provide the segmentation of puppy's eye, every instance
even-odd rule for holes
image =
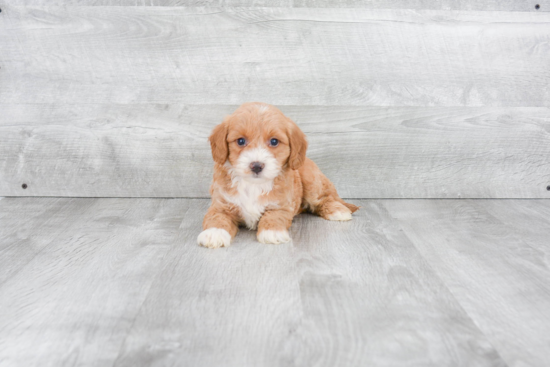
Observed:
[[[274,138],[273,137],[270,141],[270,146],[274,147],[278,146],[279,142],[278,139]]]
[[[244,138],[241,138],[237,139],[237,144],[240,146],[244,146],[246,144],[246,140]]]

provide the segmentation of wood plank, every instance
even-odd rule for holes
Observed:
[[[546,0],[538,1],[539,9],[535,9],[535,5],[532,1],[524,0],[491,0],[487,1],[463,0],[459,1],[447,0],[436,1],[430,0],[409,0],[405,2],[400,0],[340,0],[336,1],[330,0],[191,0],[72,0],[11,0],[10,4],[20,6],[24,5],[31,6],[57,5],[68,6],[177,6],[194,7],[198,6],[211,7],[298,7],[321,8],[354,8],[377,9],[428,9],[451,10],[532,11],[548,11],[550,7],[550,1]]]
[[[0,364],[7,366],[59,366],[72,365],[103,366],[112,364],[139,308],[159,270],[159,265],[179,232],[178,228],[185,212],[185,204],[175,200],[119,199],[64,199],[66,204],[55,217],[58,224],[64,226],[63,222],[70,223],[62,234],[51,234],[52,242],[33,258],[29,264],[2,284],[0,288]],[[35,198],[30,201],[26,199],[7,200],[6,206],[22,201],[22,206],[35,202],[41,202],[46,206],[52,200]],[[46,228],[30,228],[31,236],[47,237]],[[82,214],[72,202],[88,208]],[[3,265],[10,260],[1,256]],[[27,225],[23,223],[20,228],[25,229]]]
[[[397,219],[405,233],[447,286],[468,314],[485,334],[509,366],[545,366],[550,357],[550,312],[550,248],[548,244],[550,229],[548,214],[549,201],[513,201],[509,200],[411,201],[396,200],[383,202],[393,218]],[[533,229],[533,223],[543,224]]]
[[[550,112],[549,108],[424,107],[281,106],[283,112],[296,121],[308,136],[310,147],[308,154],[334,183],[343,197],[366,198],[549,198],[550,192],[546,188],[550,183]],[[101,104],[0,104],[0,195],[12,196],[171,197],[207,197],[212,174],[212,161],[207,138],[212,128],[237,107],[229,105],[137,104],[129,105]],[[21,186],[24,182],[29,186],[25,191]]]
[[[258,100],[279,105],[439,106],[489,106],[550,107],[550,92],[547,87],[550,31],[550,14],[542,12],[509,12],[416,10],[269,8],[106,7],[20,7],[5,5],[1,14],[0,37],[2,56],[0,100],[6,103],[175,103],[194,104],[239,104],[248,100]]]

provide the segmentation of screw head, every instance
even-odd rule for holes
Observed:
[[[23,183],[22,186],[23,189],[27,189],[28,185],[25,183]]]
[[[538,4],[536,4],[535,7],[535,9],[538,9],[536,10],[540,9],[540,5]]]
[[[546,188],[549,192],[550,190],[550,186],[549,184]]]

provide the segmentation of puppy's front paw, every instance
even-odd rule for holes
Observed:
[[[348,210],[346,211],[337,211],[333,213],[329,214],[327,219],[333,221],[348,221],[352,219],[352,215],[350,211]]]
[[[290,237],[287,230],[260,230],[257,235],[258,241],[264,244],[278,244],[288,242],[290,241]]]
[[[205,230],[200,233],[197,239],[198,244],[205,247],[209,248],[213,248],[226,247],[230,246],[231,236],[226,230],[218,228],[210,228]]]

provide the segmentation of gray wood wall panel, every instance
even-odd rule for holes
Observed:
[[[238,104],[252,99],[280,105],[451,106],[550,106],[550,92],[548,88],[550,49],[550,17],[549,13],[421,10],[400,10],[280,8],[94,7],[19,7],[5,5],[1,14],[0,39],[2,46],[0,77],[0,100],[4,103],[139,103]]]
[[[35,6],[39,5],[86,6],[187,6],[226,7],[293,7],[324,8],[342,8],[387,9],[428,9],[451,10],[475,10],[508,11],[550,11],[550,1],[546,0],[533,1],[527,0],[487,0],[483,1],[471,0],[440,0],[358,0],[10,0],[10,5],[28,5]],[[537,3],[539,8],[534,8]]]
[[[157,6],[25,6],[3,5],[0,15],[0,109],[0,195],[63,196],[206,197],[212,166],[206,138],[213,126],[242,101],[257,100],[278,105],[301,125],[311,141],[310,155],[333,181],[344,197],[432,198],[467,197],[541,198],[550,196],[549,142],[550,68],[550,14],[541,12],[480,11],[498,6],[510,11],[510,2],[488,2],[487,9],[470,2],[457,2],[455,8],[476,10],[461,11],[433,10],[435,2],[410,2],[415,10],[373,8],[395,6],[393,2],[374,2],[371,9],[321,8],[305,2],[273,3],[273,7],[216,7],[191,7],[185,2],[114,2],[103,5],[167,5]],[[343,2],[343,6],[364,6],[359,3]],[[82,1],[72,5],[102,4]]]
[[[442,107],[391,107],[283,106],[282,111],[295,120],[307,135],[310,142],[309,155],[335,184],[342,196],[361,198],[467,198],[500,197],[549,198],[550,192],[545,189],[550,183],[550,110],[546,108]],[[95,104],[1,104],[0,127],[0,195],[9,196],[207,197],[213,165],[207,138],[212,128],[237,106],[204,106],[139,104],[135,105]],[[21,186],[24,182],[29,186],[25,191]]]

